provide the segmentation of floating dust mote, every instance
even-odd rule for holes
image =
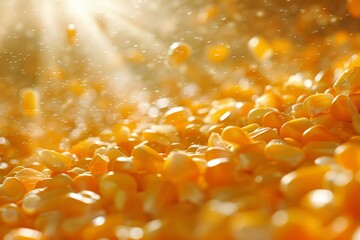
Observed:
[[[97,239],[185,239],[203,240],[234,239],[274,240],[296,239],[313,240],[358,239],[360,235],[360,135],[360,43],[359,0],[318,1],[302,0],[281,1],[228,0],[224,1],[176,1],[154,0],[145,1],[33,0],[0,1],[0,175],[0,237],[6,240]]]

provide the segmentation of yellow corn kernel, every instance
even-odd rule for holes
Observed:
[[[160,178],[156,177],[151,179],[148,186],[145,190],[143,207],[145,212],[156,216],[160,214],[164,211],[166,211],[165,208],[171,204],[174,204],[178,199],[178,195],[176,191],[175,185],[170,182]]]
[[[221,138],[226,142],[230,144],[234,144],[237,146],[243,146],[251,143],[252,141],[252,139],[248,136],[246,132],[239,127],[235,126],[229,126],[225,128],[224,128],[221,134]]]
[[[232,156],[232,152],[227,149],[220,147],[210,147],[205,149],[205,153],[204,156],[205,160],[209,161],[213,159],[220,158],[231,158]]]
[[[220,134],[213,132],[208,139],[208,147],[217,147],[225,149],[227,148],[227,146],[223,139],[222,139]]]
[[[25,168],[16,173],[15,177],[19,179],[23,184],[26,189],[27,192],[33,190],[38,182],[46,178],[45,174],[42,173],[36,170],[29,168]]]
[[[354,114],[352,117],[352,126],[354,130],[357,134],[360,134],[360,114]]]
[[[250,138],[254,141],[261,141],[268,142],[274,139],[278,139],[279,137],[277,130],[278,129],[273,128],[263,127],[261,128],[259,128],[249,134]]]
[[[192,159],[186,152],[182,151],[172,151],[168,156],[164,163],[163,167],[163,171],[164,177],[177,184],[182,183],[188,181],[192,181],[196,179],[196,178],[199,174],[199,170],[198,170],[196,165]]]
[[[283,124],[287,123],[286,122],[294,119],[294,117],[290,115],[278,112],[273,111],[266,113],[263,117],[262,121],[262,125],[265,127],[276,128],[279,132]]]
[[[151,172],[158,172],[162,167],[163,163],[163,159],[159,154],[159,153],[150,147],[143,143],[134,147],[131,153],[131,155],[133,158],[134,166],[139,170],[143,170]]]
[[[9,203],[9,204],[2,205],[0,208],[0,223],[4,224],[5,225],[13,227],[17,227],[24,226],[26,223],[26,216],[22,210],[18,205],[13,203]]]
[[[82,173],[84,174],[80,174],[74,178],[73,183],[74,189],[77,191],[88,190],[94,192],[98,192],[99,190],[99,186],[98,179],[94,176],[90,174],[86,173]]]
[[[360,1],[358,0],[346,0],[347,4],[347,9],[351,15],[352,17],[356,18],[360,18]]]
[[[325,189],[317,189],[309,192],[302,198],[301,202],[301,206],[305,209],[312,213],[325,225],[334,220],[336,216],[338,216],[340,210],[339,207],[339,202],[335,199],[335,195],[332,191]]]
[[[212,19],[217,15],[219,10],[217,6],[213,4],[209,4],[200,10],[197,17],[199,22],[202,23],[206,23],[210,21]]]
[[[360,93],[353,93],[348,95],[350,96],[349,97],[352,103],[355,104],[356,108],[357,106],[358,111],[360,111]]]
[[[347,69],[335,83],[334,82],[333,88],[335,89],[336,93],[347,94],[353,93],[359,90],[360,90],[360,67],[356,67],[348,69]]]
[[[70,45],[71,43],[71,45],[75,43],[76,39],[77,32],[76,27],[74,24],[69,24],[67,28],[66,34],[67,36],[67,40]]]
[[[320,142],[315,141],[311,141],[304,146],[304,151],[306,152],[308,160],[309,159],[313,159],[324,156],[334,156],[335,150],[340,144],[339,142],[319,141]]]
[[[337,124],[338,120],[335,119],[330,112],[326,113],[321,113],[309,118],[309,120],[310,120],[316,124],[322,125],[326,127],[330,128]]]
[[[299,208],[289,208],[291,209],[281,210],[273,214],[271,221],[273,228],[273,235],[272,239],[276,240],[297,239],[305,239],[312,240],[321,239],[321,232],[318,230],[321,229],[321,222],[313,215]]]
[[[305,159],[305,155],[304,151],[300,148],[286,144],[285,142],[281,140],[275,139],[276,140],[272,140],[265,146],[264,151],[265,155],[269,160],[273,161],[277,164],[288,167],[293,168],[294,168],[300,164]]]
[[[359,143],[349,142],[348,142],[338,146],[335,150],[335,159],[338,164],[346,168],[351,170],[356,171],[360,169],[360,147]]]
[[[330,108],[330,111],[333,117],[336,119],[344,121],[351,121],[353,115],[358,113],[358,110],[354,103],[353,103],[347,95],[340,94],[335,97]]]
[[[304,107],[304,103],[295,103],[297,104],[293,104],[290,108],[290,110],[289,114],[290,114],[296,118],[309,117],[308,113],[306,112]]]
[[[330,170],[329,166],[321,165],[316,165],[318,166],[313,166],[301,168],[291,172],[282,177],[281,181],[280,188],[285,197],[291,201],[299,201],[303,195],[309,192],[309,191],[322,188],[322,186],[325,174]]]
[[[27,89],[23,89],[20,94],[21,96],[21,106],[22,114],[27,117],[36,117],[40,112],[40,98],[39,93],[36,89],[30,88],[25,88]]]
[[[133,159],[130,157],[119,157],[115,159],[110,161],[108,164],[108,171],[119,172],[129,173],[131,174],[136,173],[136,169],[134,165]]]
[[[45,238],[44,234],[41,232],[40,231],[28,228],[14,228],[8,233],[4,236],[4,240],[44,240]]]
[[[244,146],[236,150],[236,157],[239,161],[239,167],[243,170],[247,172],[254,172],[256,168],[266,163],[266,157],[264,153],[264,150],[266,143],[262,142],[258,142],[248,145]]]
[[[64,172],[69,171],[72,165],[72,159],[65,155],[52,150],[42,149],[38,154],[39,159],[40,163],[41,163],[51,170],[55,172]]]
[[[168,52],[165,59],[165,64],[169,67],[177,67],[185,63],[190,56],[191,56],[192,50],[191,46],[188,44],[184,42],[173,42],[169,48]]]
[[[114,197],[117,190],[121,190],[127,192],[136,192],[138,189],[138,184],[135,178],[129,174],[109,172],[105,174],[99,179],[99,192],[104,199],[108,200],[112,200]]]
[[[248,47],[249,51],[253,54],[256,59],[260,61],[265,61],[269,60],[272,56],[273,55],[273,51],[269,45],[264,38],[258,36],[251,38],[248,42]]]
[[[260,125],[256,123],[251,123],[253,124],[249,124],[243,127],[240,128],[244,131],[244,132],[248,134],[254,131],[260,127]]]
[[[268,107],[266,108],[255,108],[249,111],[247,118],[247,124],[256,123],[260,125],[262,124],[263,118],[268,112],[277,112],[277,109]]]
[[[206,165],[207,166],[204,175],[204,177],[206,181],[209,186],[220,186],[233,183],[236,182],[237,178],[237,169],[236,171],[237,164],[233,161],[226,158],[217,158],[219,159],[214,159],[207,162]]]
[[[212,45],[208,47],[207,52],[207,58],[211,61],[215,63],[219,63],[225,61],[228,57],[230,53],[230,46],[227,44],[221,43],[223,44]]]
[[[108,165],[109,161],[108,157],[101,154],[96,154],[91,160],[89,163],[88,169],[93,176],[94,174],[94,176],[106,173],[108,170]]]
[[[302,138],[302,143],[305,144],[312,142],[327,141],[340,142],[340,139],[334,134],[326,127],[322,125],[318,125],[318,124],[308,128],[308,129],[304,131]]]
[[[287,122],[281,127],[280,132],[280,137],[283,138],[291,138],[296,140],[300,142],[302,141],[302,138],[303,132],[315,124],[311,121],[305,118],[296,118],[298,119],[291,120]]]
[[[330,94],[324,93],[321,93],[317,94],[311,95],[306,98],[303,103],[304,111],[310,116],[314,116],[320,113],[323,113],[329,111],[331,105],[333,100],[333,96]]]
[[[62,199],[62,202],[60,210],[61,213],[68,217],[84,215],[92,211],[97,208],[99,208],[99,201],[101,197],[97,194],[90,191],[85,190],[78,193],[69,193],[65,195]]]
[[[172,125],[178,128],[184,127],[189,123],[189,119],[192,115],[190,109],[189,109],[185,107],[174,107],[176,108],[172,108],[165,113],[162,119],[162,123]]]
[[[15,177],[6,177],[4,181],[0,186],[0,200],[5,200],[5,202],[15,202],[19,201],[23,197],[26,192],[26,189],[22,182],[17,178]]]

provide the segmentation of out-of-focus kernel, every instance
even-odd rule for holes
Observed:
[[[230,53],[230,46],[227,44],[221,43],[223,44],[212,45],[208,47],[207,52],[207,58],[212,62],[216,63],[220,63],[226,60],[228,57]]]
[[[67,39],[68,43],[72,45],[73,44],[75,44],[77,32],[76,27],[74,24],[69,24],[67,28],[66,35],[67,35]]]
[[[335,149],[335,154],[334,156],[337,163],[342,166],[348,169],[353,170],[355,171],[360,169],[360,145],[357,143],[348,142],[343,144],[339,146]]]
[[[252,38],[248,41],[248,48],[257,60],[261,61],[265,61],[269,60],[272,56],[273,55],[273,51],[265,39],[262,37],[257,36]]]
[[[360,18],[360,1],[358,0],[348,0],[346,1],[347,3],[347,9],[351,15],[352,17],[356,18]]]
[[[192,52],[192,49],[190,45],[184,42],[173,42],[169,48],[168,52],[165,59],[165,64],[169,67],[177,67],[186,62],[186,61],[190,56]]]
[[[329,170],[329,166],[321,166],[313,166],[301,168],[291,172],[282,177],[281,182],[280,188],[282,192],[286,198],[292,201],[299,201],[300,197],[312,190],[321,188],[323,183],[324,176]]]
[[[138,188],[138,183],[137,183],[135,178],[128,174],[115,172],[117,173],[112,172],[108,172],[102,176],[101,177],[99,181],[99,189],[101,196],[108,200],[112,199],[114,196],[116,192],[116,190],[122,190],[128,192],[136,192]]]
[[[184,127],[188,122],[189,117],[193,116],[192,115],[191,112],[188,108],[184,107],[176,107],[169,110],[163,115],[162,121],[165,125],[166,124],[172,125],[178,128]]]
[[[27,89],[23,89],[20,94],[21,96],[21,109],[24,116],[29,117],[36,117],[40,112],[40,98],[39,93],[36,89],[30,88],[25,88]]]
[[[45,238],[43,234],[40,231],[28,228],[16,228],[12,230],[4,236],[4,240],[44,240]]]

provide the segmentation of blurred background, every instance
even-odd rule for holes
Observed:
[[[263,87],[295,76],[312,79],[321,71],[341,69],[349,58],[353,57],[360,50],[360,22],[355,1],[333,0],[211,0],[179,1],[152,0],[14,0],[0,1],[0,134],[15,144],[29,145],[29,153],[34,146],[56,146],[78,140],[92,134],[96,134],[122,119],[156,119],[162,112],[159,101],[166,107],[194,99],[205,102],[211,99],[229,97],[241,100],[249,95],[261,95]],[[34,90],[39,100],[39,112],[33,116],[26,116],[21,110],[21,94],[24,88]],[[256,84],[260,87],[255,94],[245,91],[248,84]],[[53,139],[41,139],[45,132],[50,132]],[[184,50],[176,50],[176,46],[183,46]],[[63,138],[70,135],[70,139]]]

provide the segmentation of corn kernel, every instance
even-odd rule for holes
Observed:
[[[360,67],[355,67],[349,69],[344,72],[341,76],[334,84],[334,88],[336,92],[336,93],[343,94],[348,94],[353,93],[360,89],[360,82],[359,78],[360,76]]]
[[[109,159],[108,157],[100,154],[96,154],[91,160],[89,163],[89,164],[88,168],[91,174],[96,176],[97,175],[103,174],[107,172],[108,171],[108,167]]]
[[[39,231],[33,229],[27,228],[16,228],[12,230],[4,236],[4,240],[44,240],[45,238],[43,234]]]
[[[314,116],[320,113],[322,113],[328,111],[329,111],[331,104],[333,100],[333,96],[330,94],[323,93],[319,93],[319,94],[312,95],[308,97],[304,100],[304,106],[303,104],[304,110],[309,116]]]
[[[254,56],[257,60],[261,61],[265,61],[269,60],[272,56],[273,55],[273,51],[264,38],[260,37],[252,37],[248,42],[248,47],[250,51]]]
[[[23,184],[26,189],[27,192],[33,190],[38,182],[46,178],[45,174],[42,173],[36,170],[29,168],[24,168],[14,175],[16,176]]]
[[[199,172],[196,165],[186,152],[180,151],[174,151],[169,154],[167,159],[165,161],[163,167],[163,173],[165,177],[176,184],[182,183],[182,182],[195,180],[199,173]]]
[[[345,1],[347,2],[347,8],[352,17],[356,18],[360,18],[360,1],[358,0],[349,0]]]
[[[73,24],[69,24],[67,28],[66,34],[67,36],[67,40],[69,44],[74,44],[76,40],[77,30],[76,31],[76,26]]]
[[[134,166],[139,170],[143,170],[151,172],[157,172],[161,169],[163,162],[163,158],[159,155],[160,154],[150,147],[144,144],[141,144],[134,147],[132,152],[131,154],[133,158]]]
[[[167,55],[166,54],[165,64],[170,67],[177,67],[186,62],[186,61],[190,56],[192,52],[192,50],[190,45],[184,42],[173,42],[169,48]]]
[[[303,132],[315,124],[311,121],[305,118],[296,118],[298,119],[291,120],[287,122],[281,127],[280,132],[280,137],[283,138],[287,137],[290,138],[300,141],[302,141],[302,138]]]
[[[330,108],[330,111],[334,118],[339,120],[346,121],[351,121],[353,115],[358,113],[357,107],[351,102],[350,98],[346,95],[340,94],[335,97]]]
[[[280,188],[285,197],[292,201],[299,201],[302,196],[312,190],[322,188],[322,185],[325,174],[329,171],[329,166],[323,166],[312,166],[299,169],[289,173],[282,177],[281,182]]]
[[[21,94],[21,107],[23,115],[27,117],[36,117],[40,112],[40,98],[39,93],[37,90],[30,88],[26,88],[28,89],[23,89],[20,94]]]
[[[251,143],[252,141],[250,137],[239,127],[233,126],[229,126],[225,128],[224,128],[221,134],[221,138],[226,142],[240,146],[246,145]]]
[[[302,149],[297,147],[291,146],[280,140],[272,140],[265,146],[264,151],[265,155],[268,159],[276,162],[276,163],[294,168],[300,164],[305,158],[305,154],[303,150]]]
[[[336,142],[340,142],[340,139],[335,135],[326,127],[322,125],[316,125],[312,126],[303,132],[302,141],[303,144],[306,144],[312,142],[327,141],[332,142],[330,141]]]
[[[176,107],[167,111],[164,115],[162,119],[162,123],[172,125],[178,128],[184,127],[188,122],[189,117],[191,117],[191,112],[188,108],[184,107]]]
[[[128,192],[136,192],[138,188],[138,184],[134,177],[130,175],[123,173],[119,173],[109,172],[101,176],[101,177],[99,181],[99,190],[102,197],[109,200],[113,198],[116,192],[116,190],[122,190]]]
[[[0,195],[0,199],[2,199],[6,201],[7,202],[16,202],[20,200],[24,195],[26,193],[26,189],[22,182],[17,178],[15,177],[7,177],[2,184],[1,186],[0,184],[0,190],[1,194]]]
[[[39,161],[51,170],[55,172],[65,172],[71,169],[72,159],[65,155],[51,150],[43,149],[38,153]]]
[[[338,164],[346,168],[354,171],[359,170],[360,166],[360,145],[357,143],[348,142],[343,144],[339,146],[335,149],[335,159]]]
[[[225,61],[228,57],[230,53],[230,46],[227,44],[218,44],[216,45],[212,45],[208,47],[207,52],[207,58],[211,61],[215,63],[219,63]]]

